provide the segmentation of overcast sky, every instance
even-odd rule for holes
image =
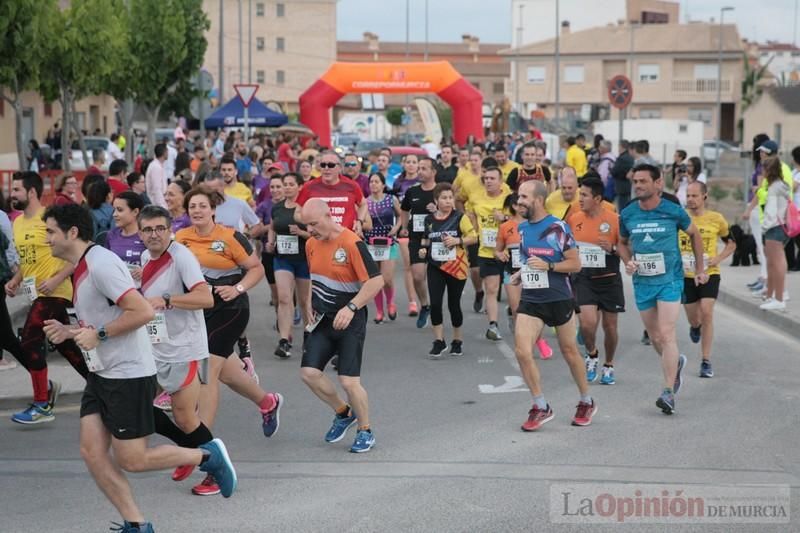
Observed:
[[[429,36],[431,42],[460,42],[462,34],[467,33],[478,36],[484,43],[510,43],[510,0],[429,0]],[[762,42],[768,39],[789,42],[793,41],[796,0],[681,0],[681,22],[686,21],[687,10],[693,20],[709,20],[713,17],[718,20],[720,7],[731,6],[735,8],[734,13],[726,13],[725,19],[736,21],[741,36]],[[363,32],[370,31],[378,34],[382,41],[405,41],[405,0],[338,0],[338,39],[343,40],[361,40]],[[424,41],[424,10],[425,0],[410,0],[411,23],[410,28],[411,41]]]

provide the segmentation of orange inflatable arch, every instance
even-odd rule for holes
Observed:
[[[483,139],[482,112],[482,95],[473,85],[462,77],[449,62],[444,61],[430,62],[366,63],[335,62],[324,75],[302,94],[299,100],[300,108],[300,120],[318,135],[323,145],[329,142],[331,130],[329,111],[346,93],[435,93],[452,107],[453,136],[458,144],[465,144],[470,134],[477,139]]]

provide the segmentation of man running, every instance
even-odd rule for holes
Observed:
[[[544,207],[547,191],[546,184],[536,181],[529,181],[520,185],[518,203],[523,209],[523,215],[527,220],[520,224],[520,257],[523,267],[511,277],[511,283],[522,284],[522,296],[517,312],[515,331],[515,351],[522,375],[532,394],[534,402],[527,419],[522,425],[522,431],[535,431],[555,416],[544,396],[540,384],[540,375],[533,357],[533,345],[545,326],[555,327],[561,351],[569,367],[581,397],[571,424],[579,426],[588,426],[597,410],[597,405],[589,393],[584,364],[580,355],[576,339],[576,328],[573,316],[575,305],[568,274],[580,271],[580,261],[574,238],[566,223],[548,214]]]
[[[314,318],[307,328],[310,332],[301,363],[301,377],[309,388],[335,411],[333,424],[325,436],[326,442],[333,443],[341,440],[349,428],[358,422],[357,434],[350,451],[354,453],[368,452],[376,443],[370,425],[367,394],[360,381],[362,359],[366,333],[367,315],[366,306],[383,287],[383,278],[366,245],[353,232],[334,222],[329,207],[321,198],[309,199],[303,207],[302,218],[312,236],[306,243],[306,251],[312,282],[312,305]],[[348,404],[339,395],[332,381],[322,371],[334,355],[338,354],[338,371],[339,381],[347,396]]]
[[[464,148],[459,151],[459,159],[460,163],[466,156],[466,162],[460,167],[453,185],[453,192],[455,196],[457,210],[466,213],[470,210],[466,204],[470,195],[482,188],[481,177],[482,172],[481,165],[481,154],[470,154],[468,149]],[[478,313],[482,311],[484,294],[478,261],[479,244],[475,243],[467,247],[470,277],[475,293],[473,308],[474,312]]]
[[[581,263],[581,270],[573,279],[577,302],[580,307],[579,321],[581,333],[586,351],[586,373],[588,382],[595,382],[598,374],[599,351],[596,342],[597,328],[601,318],[604,332],[605,363],[602,369],[601,384],[610,385],[615,384],[613,360],[618,341],[618,313],[624,312],[624,293],[616,247],[619,241],[619,217],[603,207],[604,184],[599,177],[585,177],[580,186],[580,211],[576,211],[567,217],[567,221],[576,239]]]
[[[45,333],[52,342],[59,343],[72,338],[80,347],[90,372],[81,402],[80,417],[80,442],[81,454],[96,483],[123,518],[122,532],[153,532],[152,525],[146,521],[134,500],[131,488],[123,472],[145,472],[177,467],[181,465],[198,465],[201,470],[212,473],[219,481],[223,497],[230,497],[237,485],[237,476],[223,443],[217,438],[194,449],[166,445],[148,448],[147,437],[154,432],[153,401],[156,390],[156,369],[145,325],[155,317],[152,307],[136,289],[127,267],[114,253],[90,242],[93,227],[90,214],[78,205],[51,206],[44,214],[48,242],[54,256],[74,264],[74,312],[67,325],[57,320],[46,320]]]
[[[683,230],[691,241],[692,250],[695,257],[695,283],[701,285],[709,281],[703,266],[703,242],[699,232],[683,208],[661,197],[660,190],[663,186],[663,179],[659,167],[644,163],[633,168],[633,188],[637,201],[630,203],[620,214],[620,243],[618,250],[628,275],[633,275],[634,290],[637,307],[654,348],[660,357],[665,387],[655,404],[666,414],[672,414],[675,409],[675,394],[680,390],[682,383],[681,373],[686,361],[685,355],[679,354],[676,333],[676,325],[680,309],[680,302],[683,290],[683,268],[678,242],[678,230]]]
[[[520,185],[526,181],[533,180],[544,182],[547,186],[549,193],[555,189],[555,183],[551,178],[550,168],[543,164],[545,156],[545,151],[544,147],[540,146],[535,142],[527,142],[521,149],[523,165],[509,171],[506,182],[513,191],[517,191]]]
[[[691,240],[683,231],[679,235],[681,252],[684,269],[684,288],[683,303],[690,326],[690,338],[694,344],[702,340],[701,347],[702,358],[699,377],[708,378],[714,377],[710,359],[713,339],[713,313],[720,286],[720,263],[735,252],[736,244],[730,237],[728,223],[720,213],[706,209],[707,187],[705,183],[697,181],[690,184],[687,189],[687,208],[692,222],[697,228],[702,238],[704,253],[705,272],[708,276],[708,282],[701,285],[694,284],[695,260],[693,253]],[[718,243],[720,239],[726,244],[721,253],[717,253]]]

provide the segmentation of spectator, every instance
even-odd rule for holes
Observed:
[[[62,174],[56,178],[55,187],[56,196],[53,202],[56,205],[64,205],[77,203],[77,196],[78,182],[76,177],[70,174]]]
[[[126,161],[122,159],[117,159],[112,161],[109,167],[109,175],[108,182],[114,195],[127,191],[129,188],[126,181],[126,177],[128,166]]]
[[[686,164],[686,169],[684,173],[679,174],[677,185],[673,185],[681,205],[685,207],[687,194],[688,185],[696,181],[701,182],[705,184],[707,181],[706,175],[702,172],[702,161],[697,157],[694,156],[689,158]]]
[[[673,190],[678,191],[675,185],[676,181],[676,178],[679,178],[682,172],[681,168],[685,165],[685,161],[687,157],[686,151],[678,148],[675,152],[673,156],[673,163],[670,169],[670,181],[673,185]]]
[[[126,180],[131,191],[139,194],[143,201],[145,206],[152,204],[146,192],[145,182],[145,178],[140,172],[132,172],[127,175]]]
[[[577,143],[576,138],[571,136],[566,139],[567,148],[565,165],[574,168],[579,180],[587,172],[588,168],[587,160],[585,151]]]
[[[113,208],[111,203],[113,198],[111,188],[105,180],[99,180],[89,186],[86,199],[93,222],[93,241],[104,246],[107,232],[113,227]]]
[[[168,150],[166,145],[162,143],[155,146],[155,157],[146,168],[145,179],[146,192],[152,203],[155,205],[166,208],[166,203],[164,199],[164,194],[167,184],[167,177],[164,164],[168,156]]]
[[[94,174],[103,175],[102,167],[105,165],[105,151],[99,148],[97,148],[92,150],[92,159],[93,163],[87,170],[87,174]]]
[[[631,183],[627,177],[630,170],[633,168],[634,162],[633,158],[629,151],[629,142],[621,139],[619,147],[619,154],[611,169],[610,173],[614,183],[615,196],[617,204],[617,208],[619,212],[628,204],[631,198]]]
[[[785,221],[788,204],[791,200],[791,192],[789,187],[783,179],[781,160],[777,157],[770,157],[764,161],[764,177],[768,185],[768,189],[762,225],[762,230],[764,237],[764,251],[767,261],[767,281],[765,295],[766,299],[759,308],[766,310],[785,310],[784,292],[787,264],[784,247],[788,241],[788,237],[782,226]]]
[[[616,161],[616,157],[612,152],[612,145],[610,141],[601,138],[598,142],[595,169],[597,173],[600,177],[604,185],[604,198],[609,201],[613,201],[615,194],[615,182],[611,173],[613,167]]]

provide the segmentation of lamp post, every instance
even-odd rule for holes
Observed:
[[[554,78],[555,86],[555,126],[556,132],[558,131],[560,116],[560,29],[559,0],[556,0],[555,7],[555,74]]]
[[[721,119],[722,115],[721,102],[721,74],[722,62],[723,40],[723,25],[724,13],[727,11],[734,11],[733,7],[727,6],[720,9],[720,17],[718,43],[717,81],[716,110],[716,131],[715,154],[715,171],[719,170],[720,164],[719,158],[720,156],[720,145],[722,129]]]
[[[516,48],[515,77],[515,88],[514,107],[519,117],[523,116],[520,109],[520,102],[519,98],[521,70],[520,57],[520,50],[522,46],[523,18],[523,13],[524,3],[519,3],[519,19],[516,31]]]

